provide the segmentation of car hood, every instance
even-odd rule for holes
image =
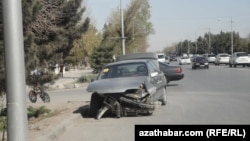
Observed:
[[[96,92],[100,94],[107,93],[122,93],[129,89],[138,89],[141,84],[148,78],[144,76],[139,76],[141,77],[130,77],[122,78],[124,77],[119,78],[107,79],[96,80],[89,84],[87,88],[87,91],[90,92]]]

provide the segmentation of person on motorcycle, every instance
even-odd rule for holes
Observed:
[[[41,72],[38,68],[37,66],[32,72],[33,77],[34,81],[34,86],[36,91],[40,91],[42,88],[42,87],[39,81],[39,77],[41,76]]]

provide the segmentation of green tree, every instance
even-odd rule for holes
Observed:
[[[131,2],[125,10],[124,8],[124,34],[126,39],[125,42],[126,49],[126,53],[141,52],[145,52],[148,47],[147,37],[154,32],[153,28],[153,24],[149,21],[151,15],[150,14],[150,6],[148,0],[132,0]],[[118,55],[122,54],[121,43],[121,24],[120,13],[120,9],[118,8],[112,12],[112,14],[108,20],[108,21],[104,26],[103,31],[103,39],[102,44],[114,46],[115,46],[114,51],[115,54]]]
[[[93,52],[90,58],[90,62],[89,62],[91,66],[95,71],[95,72],[99,72],[102,68],[102,67],[111,62],[113,62],[113,56],[114,46],[100,47],[102,46],[98,47],[97,47],[93,49]]]
[[[90,18],[83,18],[83,15],[86,9],[84,6],[83,0],[42,0],[22,0],[23,20],[24,43],[26,72],[27,80],[28,85],[30,71],[37,67],[43,68],[48,67],[48,63],[55,63],[64,60],[69,54],[74,46],[74,41],[82,37],[82,36],[88,29],[90,21]],[[3,38],[1,33],[0,40],[0,53],[3,57],[4,49],[2,43]],[[41,78],[41,81],[51,81],[55,78],[48,74],[48,78]],[[0,70],[4,70],[4,57],[0,62]],[[2,27],[2,18],[1,18],[0,22],[0,26]],[[1,28],[0,32],[3,33]],[[2,11],[0,15],[2,17]],[[0,4],[0,9],[2,6]]]
[[[101,42],[102,38],[102,36],[98,31],[93,25],[90,25],[90,26],[84,35],[83,33],[81,37],[81,38],[78,39],[74,41],[73,46],[73,47],[70,51],[70,52],[69,56],[64,59],[69,60],[69,62],[75,62],[75,63],[80,61],[84,59],[86,62],[88,59],[88,58],[92,53],[94,48],[99,46]]]
[[[27,0],[23,0],[23,18],[25,46],[26,66],[27,74],[37,66],[42,68],[47,67],[49,63],[56,63],[63,62],[67,56],[69,56],[75,40],[80,38],[88,29],[90,18],[82,19],[82,16],[86,9],[85,7],[82,7],[82,0],[52,0],[54,1],[46,0],[42,1],[38,0],[32,0],[34,1]],[[46,79],[50,81],[52,79]]]

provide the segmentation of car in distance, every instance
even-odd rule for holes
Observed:
[[[170,57],[170,62],[174,61],[178,61],[177,60],[176,56],[172,55]]]
[[[167,61],[166,60],[166,55],[163,53],[158,53],[156,54],[158,58],[158,61],[163,62]]]
[[[248,66],[250,66],[250,58],[246,52],[234,52],[232,56],[230,57],[229,66],[232,67],[232,66],[236,68],[238,65],[242,65],[243,67]]]
[[[180,57],[178,61],[179,63],[179,65],[191,64],[191,58],[187,56],[183,57]]]
[[[200,68],[204,68],[209,69],[209,63],[207,59],[203,56],[197,56],[192,59],[192,64],[191,62],[192,66],[192,69]]]
[[[210,63],[215,63],[216,57],[216,55],[214,54],[204,54],[204,56],[208,61]]]
[[[170,61],[170,56],[165,55],[165,63],[168,63],[169,65]]]
[[[148,59],[136,59],[132,60],[128,60],[120,61],[108,64],[104,67],[98,76],[97,79],[90,83],[87,88],[87,92],[92,92],[89,111],[89,116],[99,119],[106,113],[109,113],[114,115],[118,118],[129,115],[136,115],[141,113],[151,115],[156,108],[156,104],[160,101],[162,105],[166,105],[167,100],[166,87],[167,85],[164,73],[156,66],[152,60]]]
[[[184,78],[184,74],[182,70],[182,67],[178,65],[172,65],[165,63],[159,62],[160,69],[165,75],[165,76],[167,83],[172,82],[170,81],[175,81],[180,80]]]
[[[216,55],[215,65],[225,64],[225,65],[229,64],[229,60],[230,60],[229,54],[225,53],[220,53]]]

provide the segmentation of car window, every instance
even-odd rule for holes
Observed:
[[[156,66],[153,62],[149,61],[148,60],[148,65],[149,69],[148,67],[150,73],[151,72],[159,72],[160,71],[159,67]]]
[[[228,55],[224,54],[222,55],[219,56],[221,57],[228,57]]]
[[[165,55],[158,55],[159,60],[160,59],[164,59],[165,57]]]
[[[196,61],[206,61],[206,58],[202,57],[196,57]]]
[[[215,55],[208,55],[208,57],[215,57]]]
[[[246,53],[237,53],[237,56],[248,56],[248,54]]]
[[[99,79],[104,79],[115,78],[124,77],[147,76],[148,74],[148,70],[145,63],[127,63],[125,64],[120,64],[108,66],[103,69],[99,77]]]

